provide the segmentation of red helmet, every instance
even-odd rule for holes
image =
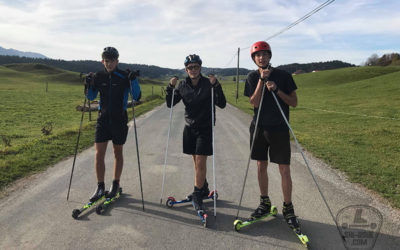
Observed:
[[[272,55],[271,48],[269,44],[267,42],[263,41],[257,41],[259,42],[255,42],[251,47],[251,56],[253,59],[253,54],[259,51],[269,51],[272,57]]]

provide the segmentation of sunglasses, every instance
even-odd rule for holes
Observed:
[[[186,69],[191,70],[199,70],[200,68],[200,66],[198,65],[192,65],[194,66],[190,66],[186,67]]]

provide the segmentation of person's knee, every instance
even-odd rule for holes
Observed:
[[[280,173],[283,178],[291,178],[290,169],[290,165],[279,165]]]
[[[258,167],[258,171],[260,172],[264,172],[267,171],[268,163],[267,161],[258,161],[257,163]]]

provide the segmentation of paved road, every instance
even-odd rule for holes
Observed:
[[[71,209],[78,208],[92,193],[96,185],[93,167],[94,149],[90,148],[78,155],[71,192],[70,201],[65,201],[72,160],[70,158],[23,182],[22,186],[8,196],[0,200],[0,249],[303,249],[297,238],[286,225],[281,215],[282,203],[279,173],[275,164],[269,166],[271,201],[280,209],[277,218],[268,219],[244,229],[239,233],[233,231],[233,222],[235,218],[249,151],[248,140],[248,126],[251,117],[230,106],[217,112],[216,143],[216,165],[217,187],[219,195],[216,220],[212,215],[209,219],[209,228],[204,229],[190,204],[176,205],[171,209],[159,205],[163,169],[165,145],[168,128],[169,110],[164,105],[137,119],[145,203],[145,212],[142,211],[138,178],[136,151],[133,130],[130,130],[125,150],[125,167],[121,183],[125,194],[102,216],[90,211],[78,220],[71,219]],[[303,231],[310,237],[312,249],[345,249],[342,243],[334,223],[297,149],[293,146],[292,167],[294,190],[293,196],[296,212],[303,226]],[[383,215],[383,225],[374,249],[397,249],[400,245],[400,224],[397,212],[384,205],[361,188],[348,182],[329,167],[308,155],[310,164],[335,216],[339,210],[349,205],[362,204],[377,208]],[[182,199],[193,190],[193,170],[191,157],[182,154],[183,105],[178,103],[174,112],[169,151],[164,201],[169,194]],[[255,161],[251,164],[240,216],[247,217],[258,204],[258,190]],[[106,186],[110,185],[112,176],[111,165],[113,160],[110,149],[106,158],[107,169]],[[212,186],[212,177],[211,158],[208,162],[208,180]],[[210,199],[206,204],[211,215],[213,212],[213,203]]]

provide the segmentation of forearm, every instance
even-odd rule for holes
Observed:
[[[258,84],[256,88],[256,89],[253,94],[250,98],[250,103],[253,107],[257,108],[259,106],[261,99],[262,94],[263,84],[261,79],[259,79]]]
[[[280,90],[279,90],[274,94],[281,99],[288,105],[292,107],[296,107],[297,105],[297,96],[295,91],[294,91],[290,94],[289,95]]]

